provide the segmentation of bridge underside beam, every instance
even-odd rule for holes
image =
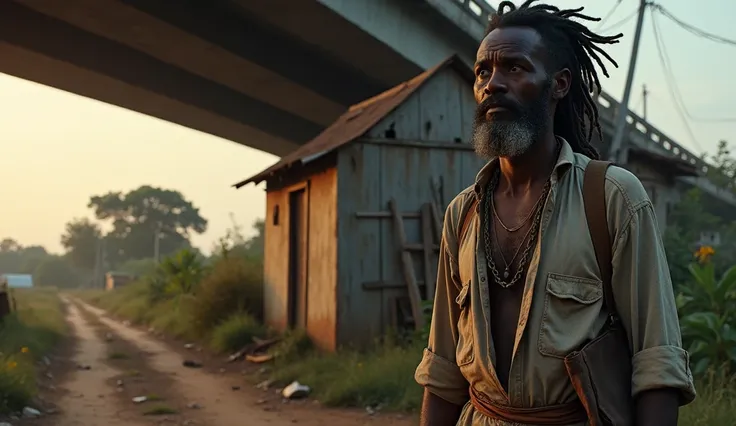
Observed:
[[[289,16],[277,27],[264,18],[279,1],[248,3],[248,7],[230,2],[195,0],[177,2],[126,0],[13,0],[0,3],[0,71],[12,75],[130,109],[222,137],[277,155],[284,155],[311,138],[328,125],[349,105],[374,95],[419,71],[417,67],[317,2],[294,2],[282,5]],[[345,61],[345,39],[333,37],[332,44],[318,46],[328,31],[323,24],[342,25],[341,35],[368,38],[358,46],[375,62],[395,64],[377,77],[369,77],[371,71]]]

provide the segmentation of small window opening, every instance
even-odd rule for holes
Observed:
[[[274,208],[274,210],[272,216],[272,223],[274,226],[278,226],[279,224],[279,205],[275,205]]]

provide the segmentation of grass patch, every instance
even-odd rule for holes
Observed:
[[[0,326],[0,414],[22,410],[37,392],[35,363],[51,350],[66,332],[66,324],[61,302],[55,289],[40,289],[26,290],[13,290],[18,310],[4,319]]]
[[[704,426],[732,424],[733,420],[736,416],[736,376],[715,370],[709,373],[707,377],[697,383],[696,388],[698,395],[695,401],[680,410],[680,416],[678,424],[682,426]]]
[[[128,370],[124,372],[123,375],[127,377],[137,377],[141,376],[141,373],[139,371],[135,370]]]
[[[184,339],[192,339],[196,337],[192,325],[192,306],[195,302],[194,295],[180,294],[172,298],[155,302],[151,302],[148,284],[144,280],[113,291],[89,290],[75,292],[73,295],[88,303],[103,309],[114,316],[128,320],[133,324],[150,326],[172,337]]]
[[[287,337],[276,349],[279,355],[275,362],[272,377],[278,385],[286,385],[294,380],[311,387],[313,396],[326,406],[339,406],[360,407],[380,405],[390,411],[415,411],[420,408],[423,390],[414,380],[414,372],[421,358],[423,344],[404,346],[391,343],[376,345],[377,349],[367,353],[352,351],[342,351],[335,354],[326,354],[307,349],[308,344],[300,332]],[[722,371],[712,373],[697,383],[698,398],[692,403],[680,409],[679,426],[706,426],[731,424],[736,416],[736,376],[727,374]]]
[[[109,359],[114,360],[126,360],[130,358],[128,354],[121,352],[119,352],[115,351],[117,352],[113,352],[109,355]]]
[[[144,411],[144,415],[150,416],[167,415],[171,415],[179,413],[177,410],[169,406],[163,404],[159,404],[149,408]]]
[[[294,380],[312,387],[314,397],[327,406],[339,406],[360,407],[380,405],[390,410],[412,411],[419,408],[423,390],[414,380],[414,371],[421,358],[421,345],[405,346],[387,343],[370,353],[363,353],[356,351],[345,351],[335,354],[327,354],[309,351],[304,355],[303,347],[304,343],[300,341],[301,337],[297,335],[286,339],[277,349],[279,353],[272,378],[280,384],[284,385]]]
[[[233,314],[213,329],[210,341],[210,347],[214,350],[221,353],[236,351],[253,342],[253,337],[262,337],[264,333],[264,327],[254,318],[250,315],[245,313]]]

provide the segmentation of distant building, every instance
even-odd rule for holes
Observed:
[[[119,272],[109,272],[105,274],[105,287],[107,291],[110,291],[124,286],[128,284],[135,279],[135,276],[130,274]]]
[[[0,276],[0,282],[6,281],[9,288],[33,288],[33,280],[31,274],[4,274]]]

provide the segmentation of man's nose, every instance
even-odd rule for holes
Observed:
[[[506,80],[502,73],[495,70],[487,81],[483,89],[484,95],[488,96],[492,95],[496,93],[506,93],[508,90]]]

